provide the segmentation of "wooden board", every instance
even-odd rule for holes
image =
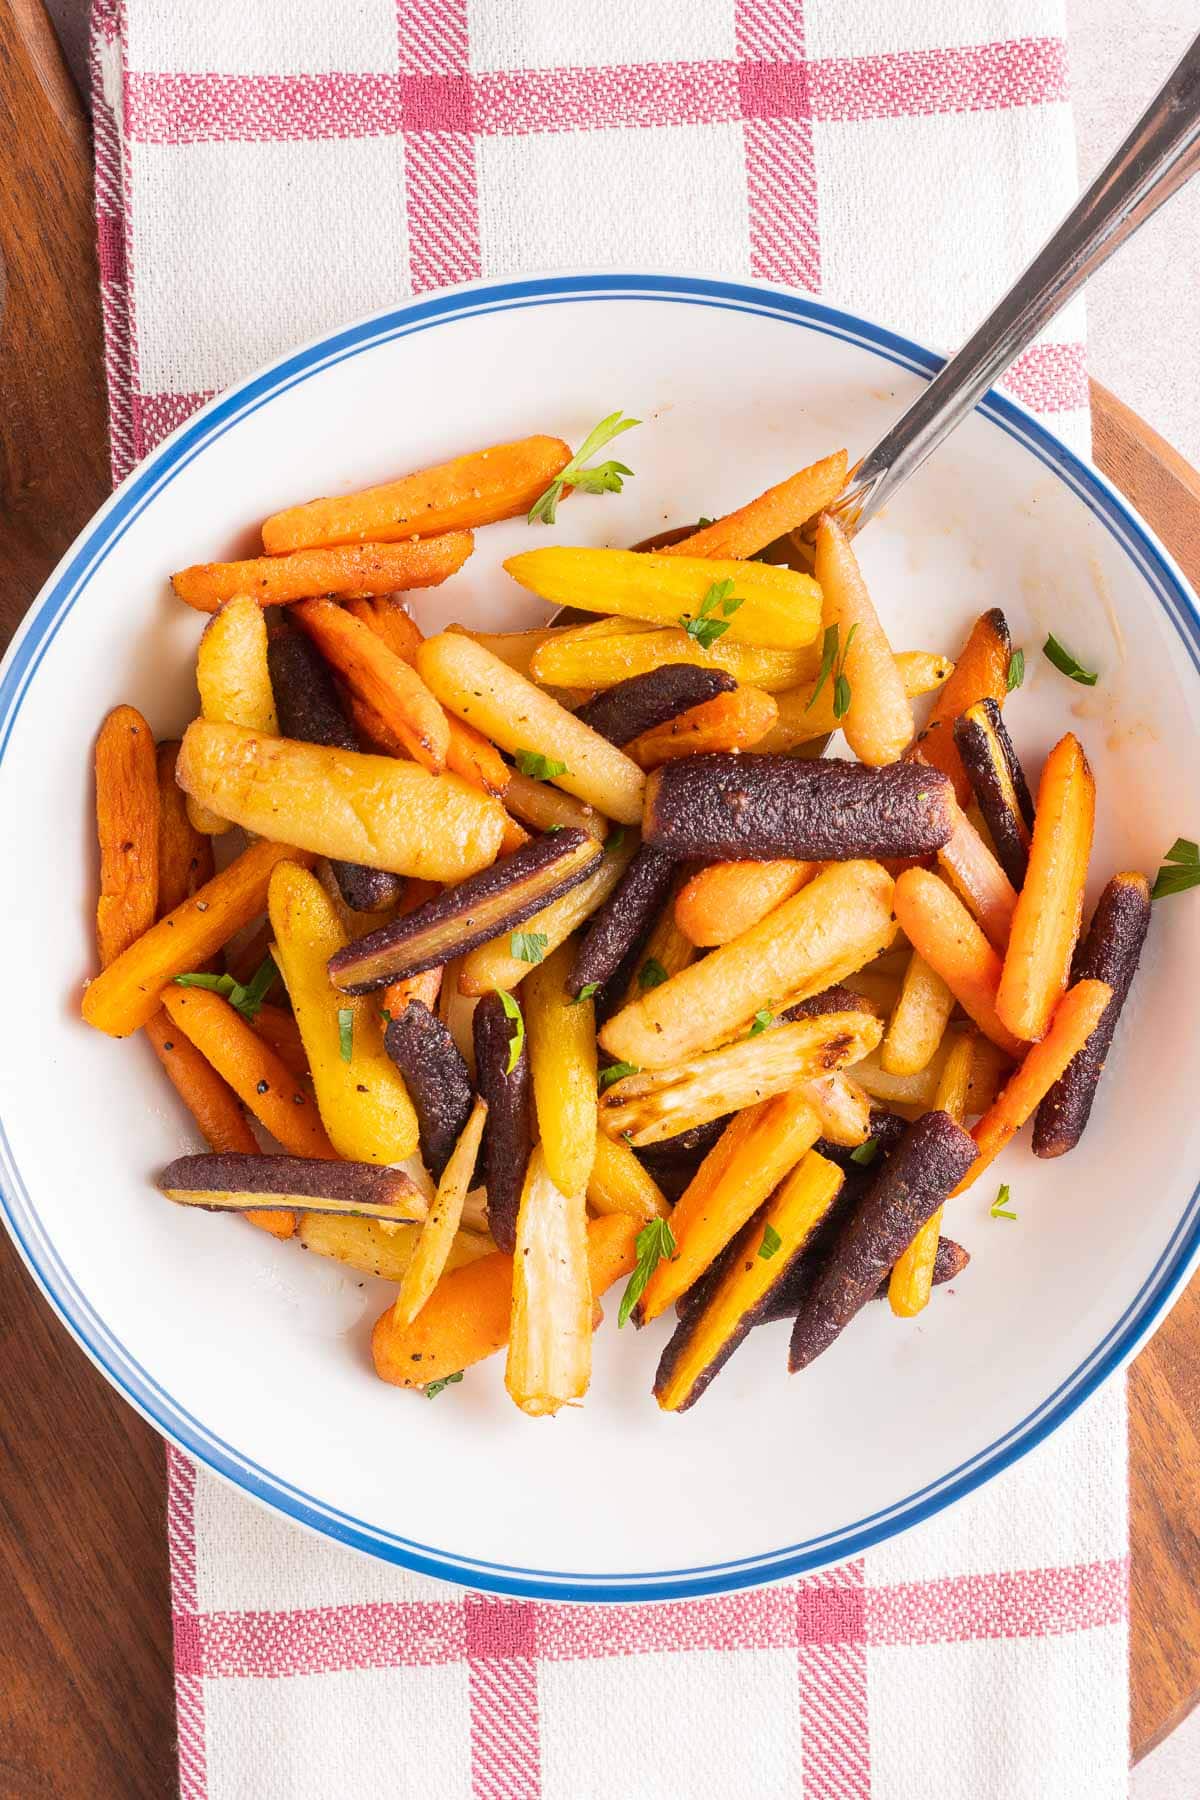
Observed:
[[[7,1377],[0,1390],[0,1692],[6,1697],[0,1790],[19,1795],[70,1795],[72,1800],[158,1800],[174,1790],[174,1727],[163,1496],[163,1451],[157,1436],[116,1396],[60,1327],[0,1233],[0,1315]],[[56,560],[108,491],[101,348],[93,255],[89,146],[78,103],[38,0],[0,4],[0,174],[0,394],[0,640],[5,643]],[[1200,1277],[1136,1364],[1130,1380],[1133,1601],[1131,1680],[1134,1752],[1140,1755],[1192,1706],[1200,1684],[1200,1304]],[[1096,457],[1173,550],[1194,583],[1200,586],[1200,477],[1111,395],[1095,389]]]

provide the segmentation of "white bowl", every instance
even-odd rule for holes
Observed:
[[[638,471],[622,497],[572,498],[553,533],[516,522],[482,531],[473,560],[445,587],[416,597],[419,621],[521,626],[543,614],[499,569],[503,556],[536,542],[632,543],[666,524],[720,512],[837,445],[865,450],[938,360],[895,334],[784,290],[672,276],[598,275],[485,284],[405,305],[313,343],[214,402],[162,446],[95,517],[40,596],[6,662],[0,692],[0,829],[7,852],[2,1174],[7,1227],[62,1320],[118,1389],[183,1450],[284,1514],[379,1556],[477,1587],[560,1598],[631,1601],[729,1590],[831,1563],[931,1515],[1036,1444],[1133,1353],[1187,1277],[1200,1245],[1195,1104],[1200,1047],[1190,1014],[1200,975],[1193,899],[1160,905],[1088,1136],[1067,1163],[1037,1163],[1024,1141],[952,1209],[948,1229],[972,1251],[971,1267],[913,1323],[875,1304],[808,1373],[785,1374],[786,1328],[755,1332],[694,1411],[662,1415],[648,1392],[667,1324],[618,1334],[610,1302],[587,1404],[553,1422],[524,1419],[504,1399],[499,1358],[432,1403],[381,1385],[370,1371],[367,1333],[389,1290],[227,1219],[179,1211],[155,1194],[153,1177],[196,1136],[143,1042],[112,1042],[79,1023],[79,987],[93,963],[92,742],[103,712],[122,699],[142,707],[159,735],[178,733],[193,713],[196,615],[169,597],[165,572],[192,561],[248,552],[264,514],[302,497],[352,488],[474,446],[544,429],[575,441],[618,405],[646,421],[619,449]],[[1026,653],[1026,679],[1007,716],[1032,773],[1063,729],[1079,732],[1097,774],[1099,819],[1091,895],[1118,868],[1154,869],[1176,834],[1200,835],[1196,798],[1198,615],[1179,572],[1109,484],[1018,405],[992,396],[862,537],[859,552],[896,647],[954,650],[973,616],[999,603]],[[1069,683],[1037,651],[1049,628],[1102,677],[1093,691]],[[1010,1182],[1016,1222],[989,1216],[999,1180]]]

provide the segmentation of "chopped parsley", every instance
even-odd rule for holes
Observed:
[[[628,1076],[640,1073],[640,1066],[626,1061],[620,1061],[609,1065],[599,1072],[598,1079],[599,1091],[603,1092],[620,1080]]]
[[[1021,687],[1024,679],[1025,669],[1025,655],[1023,649],[1019,648],[1012,652],[1007,670],[1007,691],[1011,692]]]
[[[804,711],[809,711],[816,702],[832,673],[833,679],[833,711],[835,719],[840,721],[848,711],[852,700],[851,684],[845,674],[845,664],[858,624],[851,626],[839,655],[839,626],[835,623],[827,627],[823,636],[821,661],[817,681]]]
[[[766,1223],[764,1227],[763,1236],[758,1252],[758,1257],[765,1260],[769,1260],[775,1256],[781,1247],[782,1239],[779,1233],[770,1223]]]
[[[633,471],[621,462],[611,461],[591,467],[584,466],[588,458],[620,434],[639,425],[641,420],[624,417],[619,409],[601,421],[586,438],[580,448],[531,507],[527,517],[529,523],[541,522],[552,525],[556,522],[556,508],[565,488],[579,489],[591,493],[622,492],[624,478],[632,476]]]
[[[542,933],[514,931],[510,936],[510,950],[514,958],[532,965],[542,963],[548,944],[548,936]]]
[[[755,1013],[748,1034],[752,1038],[762,1033],[774,1022],[775,1016],[769,1009],[763,1008]]]
[[[1163,865],[1159,870],[1151,891],[1151,898],[1156,900],[1183,891],[1200,884],[1200,848],[1195,841],[1178,838],[1165,854]]]
[[[1083,685],[1096,686],[1099,677],[1097,672],[1089,671],[1080,664],[1078,660],[1054,635],[1049,634],[1042,648],[1044,655],[1054,666],[1071,679]]]
[[[200,988],[215,992],[224,997],[247,1022],[252,1022],[261,1009],[266,995],[278,975],[274,960],[268,954],[249,983],[244,985],[228,974],[186,973],[174,977],[177,985]]]
[[[994,1218],[1001,1218],[1016,1220],[1018,1215],[1009,1209],[1010,1195],[1010,1188],[1008,1184],[1002,1184],[999,1189],[997,1195],[990,1208],[990,1215]]]
[[[508,990],[496,989],[505,1016],[514,1023],[515,1028],[511,1035],[508,1059],[504,1070],[505,1076],[513,1074],[519,1060],[525,1041],[525,1025],[521,1008],[515,997]]]
[[[660,961],[652,957],[643,963],[638,973],[638,985],[643,990],[651,989],[661,985],[668,980],[668,973]]]
[[[514,760],[520,773],[533,779],[550,780],[568,772],[568,766],[563,762],[549,758],[537,752],[522,749],[515,751]]]
[[[678,620],[689,636],[706,650],[729,629],[728,621],[743,603],[742,599],[733,597],[734,583],[733,578],[726,578],[711,584],[701,603],[696,615],[682,614]],[[722,617],[714,616],[719,606]]]
[[[340,1057],[345,1063],[351,1063],[352,1057],[354,1012],[352,1008],[340,1008],[337,1013]]]
[[[878,1136],[871,1136],[850,1152],[850,1161],[860,1167],[869,1167],[875,1160],[879,1153],[880,1145]]]
[[[639,1232],[635,1241],[636,1263],[622,1298],[618,1315],[618,1328],[623,1327],[645,1290],[661,1259],[675,1255],[676,1244],[669,1222],[661,1217],[652,1220]]]
[[[464,1371],[459,1371],[427,1383],[423,1391],[427,1399],[433,1399],[449,1386],[463,1381]]]
[[[599,991],[600,984],[595,981],[584,983],[571,1005],[580,1005],[589,1000]]]

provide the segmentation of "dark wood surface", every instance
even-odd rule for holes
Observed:
[[[175,1790],[170,1624],[165,1542],[163,1450],[157,1437],[111,1390],[58,1324],[0,1233],[0,1324],[5,1374],[0,1399],[0,1795],[81,1800],[161,1800]],[[0,641],[7,641],[53,564],[108,491],[101,347],[92,243],[90,153],[82,113],[39,0],[0,0],[0,539]],[[1200,1278],[1134,1366],[1130,1381],[1133,1608],[1131,1687],[1134,1753],[1140,1756],[1191,1708],[1200,1687]],[[1200,477],[1119,402],[1095,389],[1096,457],[1171,546],[1194,583],[1200,584]]]

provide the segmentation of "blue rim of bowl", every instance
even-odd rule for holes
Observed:
[[[503,1594],[563,1601],[629,1603],[711,1595],[792,1577],[852,1556],[930,1517],[1000,1472],[1047,1437],[1137,1351],[1200,1260],[1200,1186],[1195,1189],[1156,1265],[1129,1305],[1080,1365],[1032,1412],[974,1456],[885,1508],[804,1542],[726,1562],[664,1571],[558,1572],[501,1564],[415,1542],[343,1513],[276,1476],[215,1435],[170,1396],[109,1331],[50,1242],[15,1162],[0,1119],[0,1206],[9,1234],[56,1313],[113,1386],[173,1444],[250,1496],[311,1530],[417,1572]],[[321,338],[274,363],[215,400],[176,431],[124,482],[71,547],[38,598],[0,668],[0,765],[26,691],[45,653],[100,563],[162,488],[241,419],[320,371],[381,344],[450,321],[510,309],[610,299],[697,305],[769,317],[840,339],[928,379],[945,360],[901,335],[784,288],[686,275],[613,273],[475,283],[388,310]],[[1200,609],[1170,557],[1115,489],[1020,404],[992,390],[977,409],[1052,471],[1118,541],[1174,624],[1195,669],[1200,673]]]

